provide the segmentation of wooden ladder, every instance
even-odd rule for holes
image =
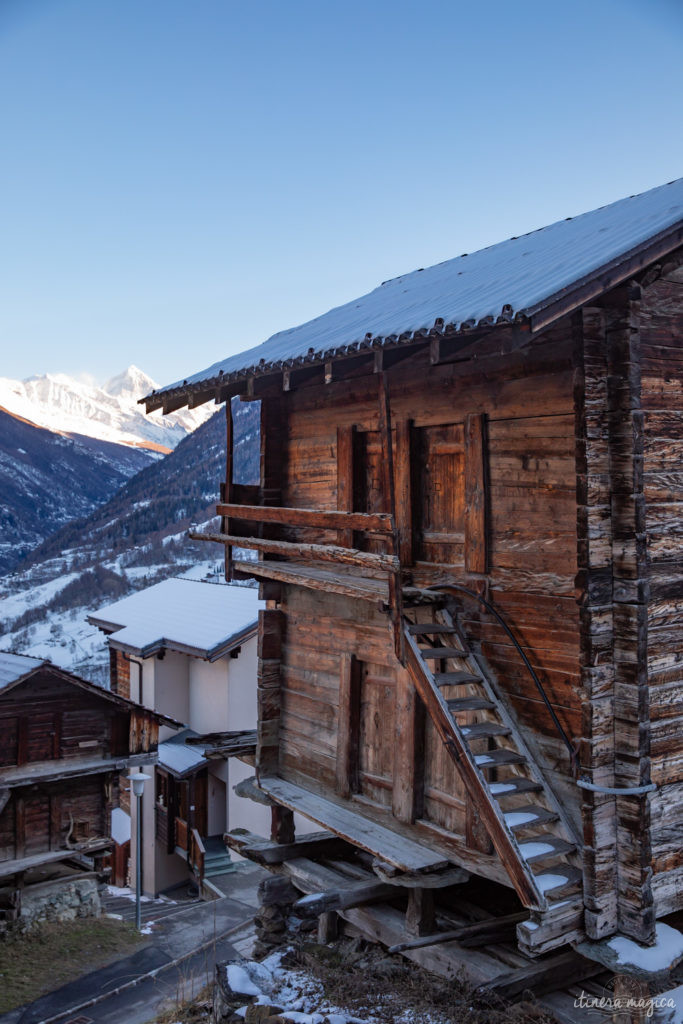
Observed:
[[[480,814],[492,842],[524,906],[531,910],[531,918],[517,926],[519,948],[530,955],[539,955],[583,936],[583,906],[582,873],[572,828],[524,742],[519,729],[483,659],[468,640],[457,620],[447,609],[431,605],[432,621],[417,621],[417,608],[403,616],[405,663],[417,691]]]

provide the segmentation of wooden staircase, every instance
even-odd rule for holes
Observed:
[[[524,906],[531,910],[530,919],[517,926],[519,948],[528,955],[539,955],[583,936],[582,872],[575,839],[565,815],[529,751],[486,663],[462,630],[456,614],[434,602],[428,607],[416,607],[403,615],[405,663],[419,695],[480,814],[492,842]]]

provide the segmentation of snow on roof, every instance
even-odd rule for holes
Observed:
[[[156,400],[162,394],[220,378],[223,382],[306,360],[339,356],[371,342],[377,343],[433,328],[437,319],[455,328],[531,316],[567,290],[596,275],[604,268],[624,261],[656,236],[669,232],[683,222],[683,178],[649,191],[477,251],[387,281],[371,292],[297,327],[276,334],[262,344],[218,362],[183,381],[179,381],[147,396],[148,411],[162,404]]]
[[[258,592],[250,588],[176,578],[171,578],[105,607],[87,618],[91,623],[114,634],[112,638],[116,646],[146,658],[162,648],[188,653],[213,660],[230,650],[257,626],[258,611],[266,605],[258,599]]]
[[[0,689],[18,680],[30,672],[44,664],[45,660],[22,655],[17,655],[5,652],[0,652]]]
[[[199,734],[189,729],[184,730],[158,746],[158,764],[177,776],[182,776],[192,772],[203,766],[207,761],[203,754],[201,747],[192,745],[186,745],[185,740],[189,737],[195,737]]]

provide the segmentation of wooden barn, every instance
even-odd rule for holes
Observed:
[[[156,760],[159,721],[171,721],[42,660],[1,652],[0,657],[0,920],[14,920],[21,912],[22,893],[31,885],[40,885],[59,874],[64,865],[101,868],[105,857],[112,851],[111,812],[119,803],[119,776],[122,771]],[[74,874],[68,870],[62,873],[67,882]]]
[[[260,616],[257,788],[280,809],[274,816],[281,851],[269,863],[296,857],[318,862],[329,852],[330,834],[352,845],[391,906],[405,908],[404,929],[374,930],[386,942],[436,931],[434,910],[464,903],[466,878],[489,890],[517,921],[516,942],[527,956],[620,933],[648,946],[656,941],[655,921],[683,908],[683,548],[683,179],[603,208],[385,283],[369,294],[146,397],[147,409],[168,412],[212,400],[226,405],[227,465],[217,526],[203,537],[225,544],[228,575],[257,577],[268,608]],[[232,479],[232,399],[261,402],[261,479],[258,487]],[[293,842],[288,813],[296,810],[327,831],[316,840]],[[339,913],[360,924],[346,900]]]

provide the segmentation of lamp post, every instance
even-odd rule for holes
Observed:
[[[131,782],[133,793],[137,801],[136,826],[136,930],[141,931],[141,843],[142,821],[142,806],[141,801],[146,781],[152,777],[143,773],[141,769],[135,774],[131,774],[126,778]]]

